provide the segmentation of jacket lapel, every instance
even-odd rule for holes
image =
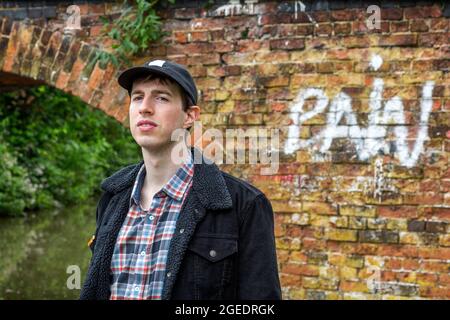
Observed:
[[[103,212],[102,217],[98,217],[98,223],[102,224],[101,228],[106,228],[101,234],[101,238],[97,240],[97,243],[103,243],[96,259],[99,263],[98,273],[95,277],[97,282],[96,299],[103,300],[108,300],[110,296],[110,267],[116,241],[122,225],[128,213],[131,194],[133,185],[143,161],[140,163],[125,167],[104,180],[101,184],[101,188],[106,192],[111,194],[110,200],[106,208]]]
[[[107,230],[104,234],[105,239],[103,247],[100,254],[101,264],[98,280],[98,288],[100,288],[96,295],[99,300],[109,299],[110,295],[110,267],[116,241],[124,220],[125,220],[129,210],[129,200],[131,196],[131,187],[116,195],[112,198],[107,210],[111,210],[112,214],[106,226]]]
[[[163,300],[170,299],[172,290],[187,248],[190,240],[194,233],[197,224],[202,220],[205,215],[207,210],[216,210],[232,208],[232,201],[222,174],[217,166],[208,159],[204,157],[197,149],[191,148],[194,158],[194,171],[192,188],[189,192],[180,213],[177,223],[175,232],[170,245],[166,266],[166,275],[162,295]]]

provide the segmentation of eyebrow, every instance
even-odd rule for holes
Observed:
[[[153,90],[152,93],[160,94],[163,93],[161,94],[166,94],[170,96],[172,96],[172,93],[170,91],[166,90],[156,89],[157,90]]]
[[[139,90],[133,90],[130,95],[131,96],[135,94],[141,93],[145,93],[143,91],[138,89]]]
[[[153,94],[166,94],[170,96],[173,96],[171,92],[167,90],[160,89],[156,89],[151,92]],[[133,90],[131,93],[131,96],[135,94],[142,94],[145,92],[137,88],[137,90]]]

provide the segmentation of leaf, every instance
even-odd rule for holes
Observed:
[[[111,45],[113,52],[108,58],[111,62],[115,56],[114,64],[119,63],[130,63],[129,57],[146,51],[153,41],[157,41],[169,33],[161,31],[162,22],[154,7],[160,0],[145,1],[147,0],[136,0],[134,5],[129,5],[127,1],[123,2],[123,9],[121,15],[113,22],[113,28],[106,34],[113,40],[119,41]],[[101,17],[101,19],[107,26],[109,22],[107,18]],[[167,2],[174,4],[176,0],[170,0]]]

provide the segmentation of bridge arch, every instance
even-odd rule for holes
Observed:
[[[57,88],[65,92],[78,97],[92,107],[100,109],[110,116],[121,122],[125,122],[128,112],[128,102],[127,93],[117,84],[116,80],[119,70],[111,63],[104,65],[98,62],[92,63],[99,48],[98,44],[89,43],[87,39],[78,36],[78,33],[59,29],[55,29],[50,26],[35,24],[29,20],[15,20],[6,16],[0,19],[0,91],[6,91],[11,89],[44,84]]]

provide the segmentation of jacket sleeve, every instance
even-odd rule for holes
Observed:
[[[94,259],[94,255],[93,255],[92,254],[87,273],[82,289],[80,293],[80,300],[96,300],[97,285],[97,281],[99,266],[99,259]],[[91,243],[89,246],[93,254],[94,253],[94,249],[97,243],[97,238],[99,230],[101,226],[105,210],[108,204],[111,197],[109,193],[105,192],[102,195],[97,205],[96,214],[96,227],[93,241]]]
[[[95,245],[97,241],[98,232],[101,226],[103,219],[105,209],[108,204],[111,197],[111,196],[108,192],[104,192],[101,197],[97,205],[96,214],[96,225],[95,232],[93,235],[93,237],[90,242],[89,247],[93,253]]]
[[[239,299],[271,299],[276,300],[281,299],[281,291],[279,279],[275,245],[274,228],[274,216],[271,204],[264,194],[260,194],[254,200],[250,202],[244,214],[240,229],[239,250],[239,282],[238,295]]]

